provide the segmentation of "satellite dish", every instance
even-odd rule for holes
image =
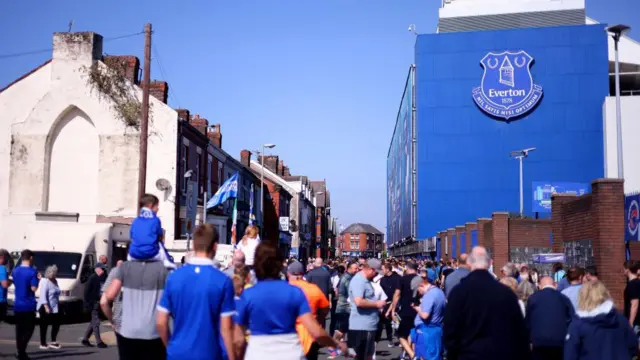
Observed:
[[[162,191],[166,191],[171,188],[170,182],[167,179],[161,178],[156,181],[156,186],[158,190]]]

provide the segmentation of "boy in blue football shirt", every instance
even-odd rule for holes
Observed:
[[[35,292],[39,283],[39,275],[33,265],[33,252],[25,248],[21,254],[21,264],[14,269],[12,274],[14,286],[14,314],[16,325],[15,327],[17,352],[16,356],[18,360],[30,359],[27,355],[26,350],[28,344],[34,331],[36,319],[36,305]]]
[[[137,260],[141,261],[148,260],[163,261],[167,267],[176,268],[173,259],[164,248],[163,241],[164,236],[161,222],[157,215],[159,208],[159,200],[154,194],[145,194],[140,201],[141,208],[139,216],[131,223],[130,234],[131,241],[128,260]]]

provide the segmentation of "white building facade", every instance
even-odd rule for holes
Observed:
[[[137,215],[138,195],[137,191],[139,160],[139,117],[132,115],[137,113],[142,96],[141,88],[128,80],[116,79],[112,70],[103,62],[102,37],[96,33],[55,33],[53,40],[53,59],[0,91],[0,169],[0,246],[13,250],[20,250],[29,244],[29,230],[36,222],[36,213],[76,214],[77,223],[92,224],[129,221]],[[150,96],[150,114],[146,187],[147,192],[157,195],[160,200],[159,216],[166,232],[165,237],[169,247],[174,239],[175,179],[177,112],[157,99]],[[64,241],[64,234],[50,234],[52,242]],[[109,94],[106,88],[126,90],[124,94]]]

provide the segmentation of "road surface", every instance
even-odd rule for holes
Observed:
[[[109,325],[105,322],[101,327],[103,340],[109,347],[106,349],[88,348],[81,345],[80,342],[88,323],[79,323],[75,324],[66,324],[62,325],[58,337],[58,342],[61,344],[62,348],[58,350],[39,350],[39,328],[37,325],[28,349],[28,355],[33,359],[65,359],[110,360],[117,359],[117,349],[115,336]],[[7,359],[14,358],[16,351],[14,326],[4,323],[0,323],[0,359]],[[376,360],[386,360],[397,359],[400,355],[400,351],[398,347],[388,348],[387,341],[383,341],[378,344]],[[327,360],[325,349],[320,349],[320,360]],[[92,343],[96,342],[91,338]]]

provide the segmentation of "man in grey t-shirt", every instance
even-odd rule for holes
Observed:
[[[375,300],[375,293],[371,281],[382,269],[380,260],[374,259],[370,259],[362,266],[362,270],[355,275],[351,280],[349,286],[349,296],[351,303],[351,308],[349,320],[349,338],[350,346],[356,351],[356,359],[361,360],[369,360],[373,357],[375,350],[375,341],[380,309],[384,307],[386,301],[382,300]]]
[[[118,343],[118,352],[121,359],[145,358],[166,359],[166,350],[156,330],[156,308],[163,292],[168,272],[162,261],[126,261],[118,268],[118,272],[101,299],[100,303],[103,311],[109,320],[113,322],[112,313],[110,304],[114,301],[122,288],[122,316],[119,331],[116,335]]]
[[[460,255],[459,260],[460,264],[458,269],[449,274],[445,279],[444,286],[444,291],[447,298],[448,298],[453,288],[459,284],[461,280],[467,276],[470,272],[470,267],[468,263],[468,255],[464,253]]]
[[[334,339],[340,341],[349,330],[349,321],[351,305],[349,301],[349,290],[350,282],[353,277],[358,271],[358,262],[350,262],[347,266],[345,273],[339,281],[337,288],[337,293],[338,299],[336,305],[335,314],[334,314],[336,323],[335,328]]]

